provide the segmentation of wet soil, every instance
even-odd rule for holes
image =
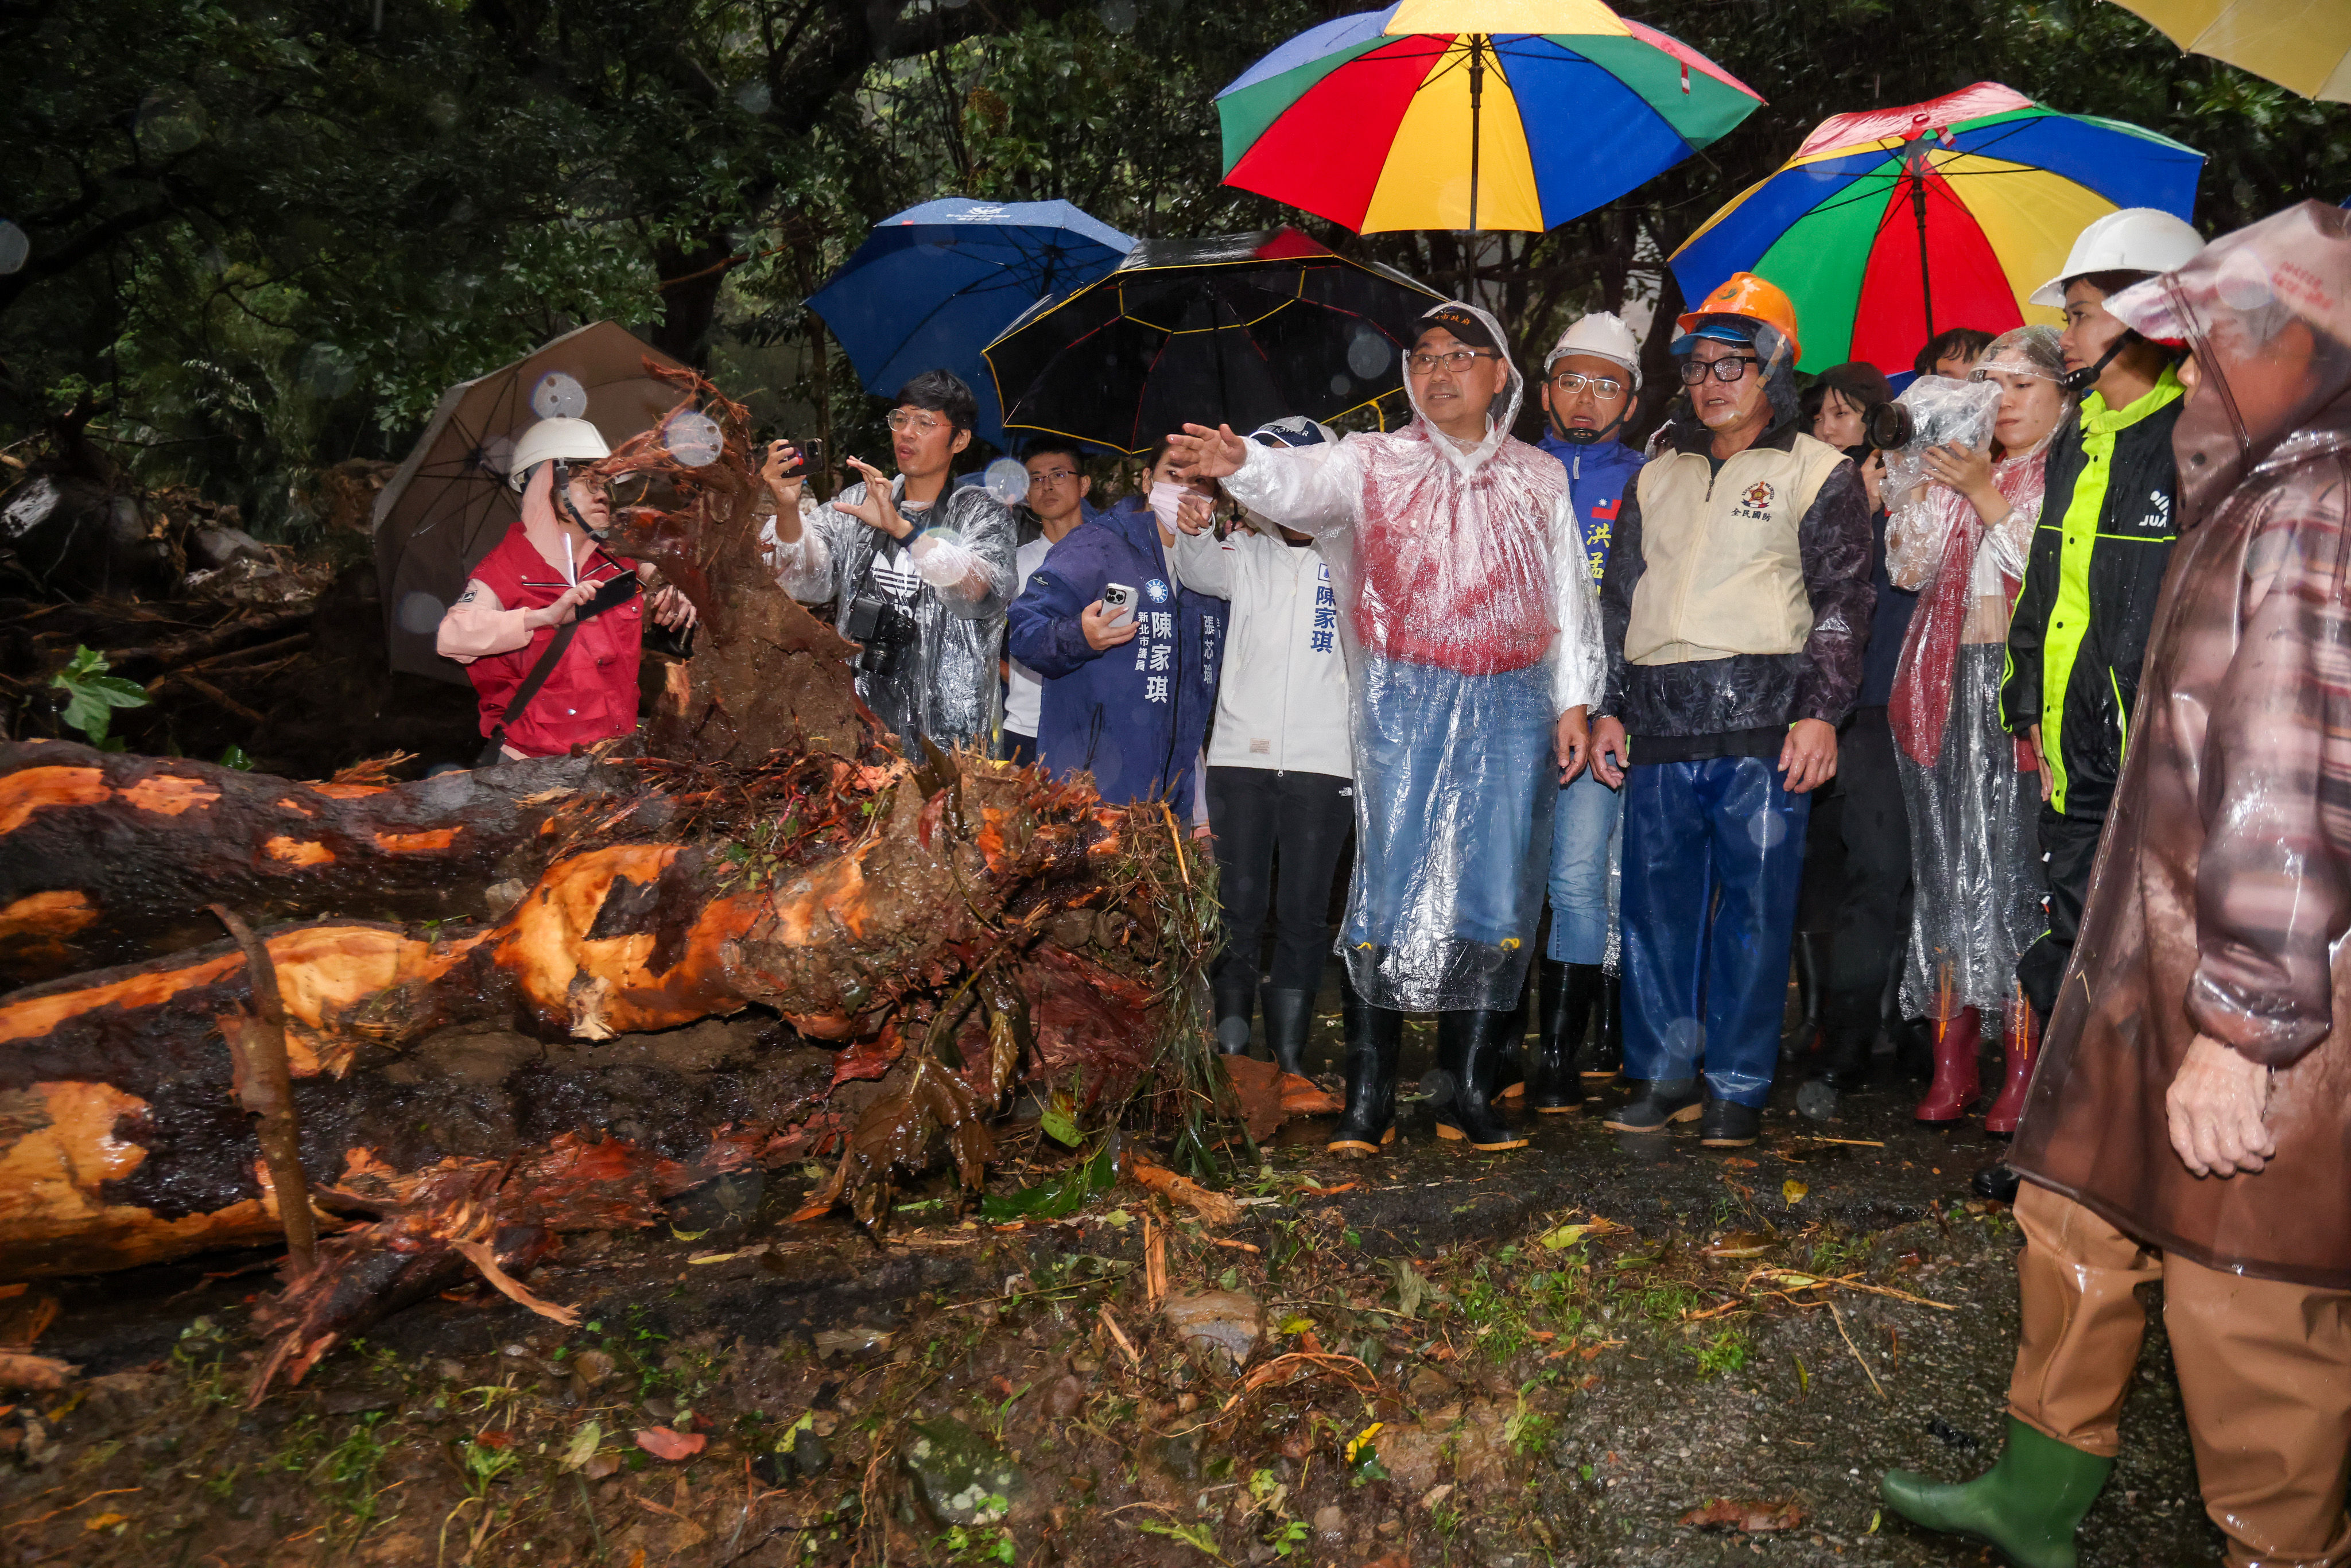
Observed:
[[[813,1166],[732,1180],[679,1201],[665,1231],[575,1238],[529,1283],[583,1316],[569,1331],[484,1291],[411,1308],[329,1358],[304,1385],[244,1410],[247,1305],[274,1281],[261,1254],[49,1285],[63,1309],[38,1348],[85,1365],[86,1380],[0,1416],[0,1562],[149,1564],[787,1563],[1941,1563],[1981,1561],[1980,1549],[1918,1532],[1877,1508],[1876,1476],[1895,1465],[1957,1479],[1996,1454],[2016,1324],[2013,1222],[1966,1186],[2001,1147],[1977,1131],[1931,1132],[1908,1122],[1917,1085],[1888,1077],[1826,1124],[1802,1121],[1784,1083],[1753,1149],[1703,1152],[1693,1132],[1621,1139],[1587,1116],[1524,1117],[1531,1147],[1487,1156],[1437,1143],[1414,1104],[1392,1155],[1354,1163],[1323,1154],[1315,1124],[1288,1129],[1232,1177],[1242,1221],[1212,1229],[1123,1183],[1067,1218],[999,1228],[957,1213],[946,1183],[912,1195],[881,1246],[836,1219],[795,1227],[785,1218],[825,1171]],[[2123,1418],[2125,1457],[2081,1534],[2090,1568],[2213,1561],[2158,1314]],[[1176,1331],[1151,1300],[1155,1256],[1173,1296],[1228,1291],[1256,1305],[1259,1340],[1246,1363]],[[969,1488],[959,1511],[908,1467],[951,1416],[1019,1477],[1000,1496]],[[1007,1192],[1061,1172],[1072,1157],[1029,1127],[1008,1133],[994,1186]],[[1776,1530],[1702,1530],[1683,1518],[1720,1500]],[[660,1428],[703,1440],[690,1458],[659,1458],[636,1438]],[[1407,1086],[1432,1031],[1412,1032]]]

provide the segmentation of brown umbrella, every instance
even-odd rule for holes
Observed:
[[[677,392],[646,373],[647,362],[684,369],[609,320],[557,338],[523,359],[451,389],[442,396],[422,436],[376,500],[373,515],[376,559],[385,612],[391,665],[395,670],[465,684],[463,667],[434,652],[437,624],[475,566],[497,543],[518,515],[517,500],[507,484],[507,462],[515,442],[538,417],[531,405],[532,390],[553,371],[569,376],[586,391],[586,413],[611,446],[653,426],[679,402]]]

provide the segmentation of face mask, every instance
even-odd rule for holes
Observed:
[[[1164,530],[1176,531],[1178,507],[1183,497],[1192,493],[1186,486],[1172,482],[1162,481],[1154,483],[1148,496],[1148,505]]]

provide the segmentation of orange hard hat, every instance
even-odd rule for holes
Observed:
[[[1795,308],[1782,288],[1750,273],[1739,271],[1722,283],[1693,309],[1677,317],[1677,327],[1682,334],[1693,330],[1705,316],[1728,315],[1745,317],[1773,329],[1786,340],[1792,360],[1800,360],[1802,355]]]

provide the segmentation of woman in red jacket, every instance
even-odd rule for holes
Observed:
[[[632,734],[636,723],[643,602],[639,591],[654,569],[611,553],[601,541],[611,514],[607,480],[570,469],[611,455],[596,426],[583,419],[549,418],[533,426],[517,445],[509,482],[522,493],[521,517],[475,570],[458,601],[445,614],[436,634],[436,651],[465,664],[478,695],[486,762],[568,754],[572,747]],[[693,624],[695,606],[673,587],[663,587],[650,601],[656,622],[674,629]],[[564,649],[532,692],[523,691],[563,627],[577,624]]]

